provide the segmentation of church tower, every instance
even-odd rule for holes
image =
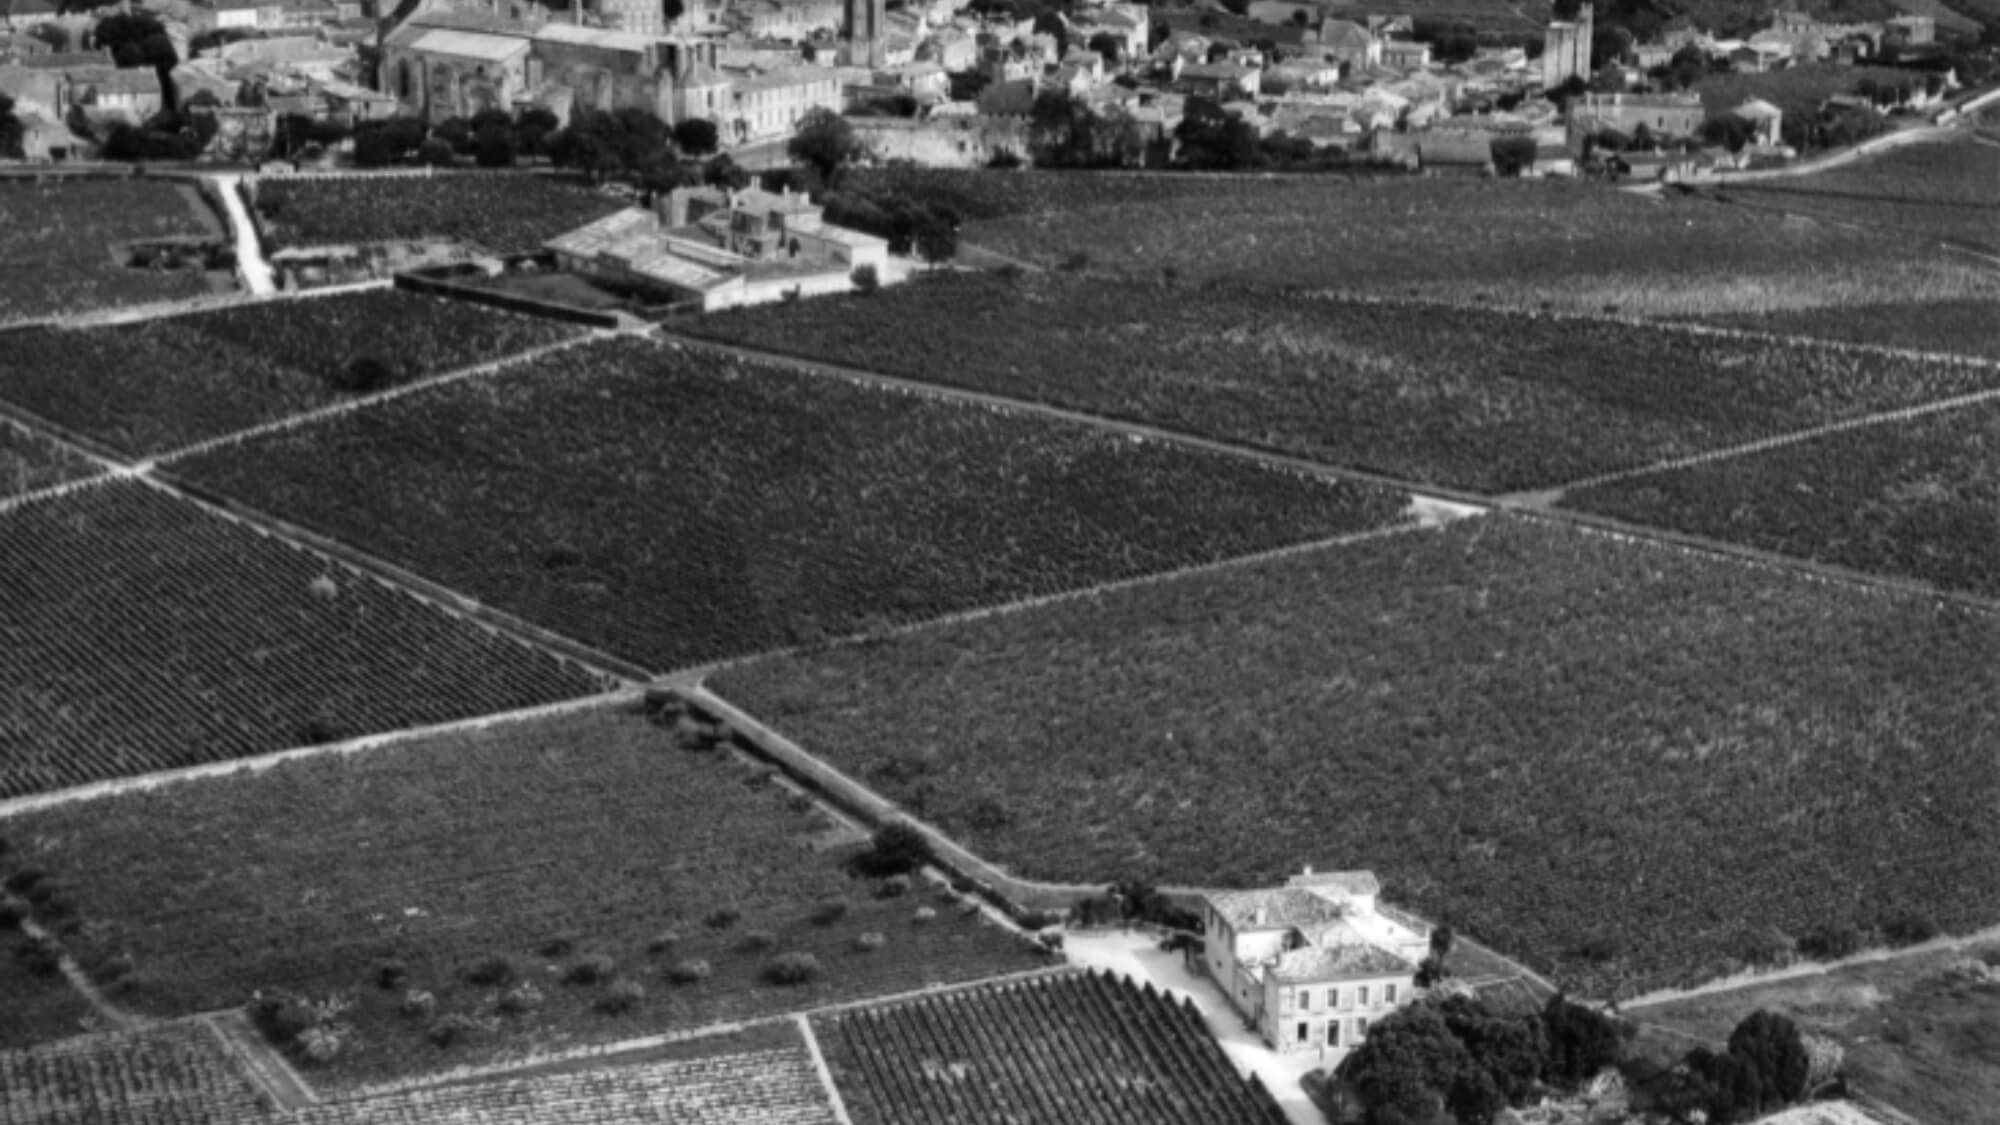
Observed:
[[[1594,15],[1592,3],[1581,3],[1576,20],[1551,22],[1546,30],[1542,60],[1544,89],[1551,89],[1560,86],[1573,76],[1588,80],[1592,75],[1591,57],[1594,32]]]
[[[847,66],[880,69],[886,64],[886,0],[843,0],[843,17],[844,61]]]

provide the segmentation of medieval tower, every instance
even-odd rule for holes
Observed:
[[[848,66],[879,69],[886,64],[886,0],[843,0],[843,63]]]
[[[1551,89],[1561,85],[1572,77],[1580,77],[1587,81],[1592,75],[1593,6],[1587,1],[1581,5],[1574,22],[1553,22],[1547,27],[1542,60],[1544,89]]]

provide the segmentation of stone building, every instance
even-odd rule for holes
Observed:
[[[1546,30],[1544,51],[1542,57],[1543,87],[1549,89],[1560,86],[1572,77],[1590,78],[1592,74],[1592,43],[1594,32],[1594,16],[1592,3],[1584,3],[1580,7],[1576,21],[1553,21]]]

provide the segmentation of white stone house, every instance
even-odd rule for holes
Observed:
[[[1210,893],[1203,904],[1205,969],[1273,1049],[1285,1054],[1312,1052],[1332,1067],[1365,1038],[1369,1025],[1415,998],[1417,966],[1429,950],[1430,927],[1378,902],[1379,884],[1371,871],[1314,873],[1309,868],[1280,888]]]

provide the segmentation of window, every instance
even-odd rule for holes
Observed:
[[[1362,1007],[1368,1006],[1369,1002],[1369,986],[1359,986],[1357,990],[1357,1004]]]
[[[1338,996],[1339,990],[1335,987],[1329,987],[1327,995],[1328,999],[1327,1003],[1329,1010],[1338,1006]]]
[[[1357,1017],[1355,1020],[1355,1038],[1358,1041],[1365,1037],[1368,1031],[1369,1021],[1367,1017]]]
[[[1311,1011],[1312,1007],[1311,1002],[1312,993],[1310,989],[1301,989],[1299,992],[1299,1007],[1301,1011]]]
[[[1339,1020],[1329,1020],[1326,1026],[1326,1045],[1330,1047],[1338,1047],[1340,1043]]]
[[[1297,1041],[1301,1043],[1305,1043],[1309,1041],[1309,1033],[1310,1025],[1302,1021],[1297,1024]]]
[[[1397,986],[1392,983],[1384,985],[1384,990],[1383,1003],[1387,1005],[1394,1005],[1397,1001]]]

